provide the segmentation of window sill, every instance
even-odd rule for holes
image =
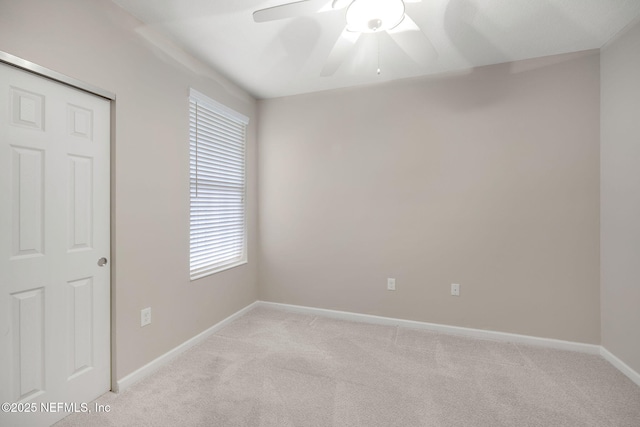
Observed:
[[[241,266],[247,264],[248,262],[247,260],[243,260],[236,263],[227,265],[224,266],[212,271],[208,271],[194,276],[190,276],[190,281],[193,281],[210,276],[221,272]]]

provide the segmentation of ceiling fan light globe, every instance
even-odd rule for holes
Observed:
[[[405,12],[404,2],[401,0],[354,0],[347,9],[346,16],[347,26],[348,30],[354,32],[369,33],[391,29],[398,25],[403,19]],[[379,23],[379,27],[371,24]]]

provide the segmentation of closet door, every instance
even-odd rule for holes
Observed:
[[[94,409],[84,405],[110,389],[110,269],[108,263],[110,248],[110,189],[109,184],[110,104],[107,100],[4,64],[0,65],[0,403],[7,402],[0,413],[0,425],[29,426],[49,425],[72,412]]]

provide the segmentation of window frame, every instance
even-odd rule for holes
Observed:
[[[189,272],[190,282],[248,263],[247,212],[247,199],[246,195],[247,179],[246,165],[247,161],[247,127],[249,123],[249,118],[195,90],[190,87],[189,100],[189,195]],[[194,268],[194,248],[197,248],[194,239],[194,201],[202,203],[202,199],[198,199],[194,194],[194,186],[193,175],[198,176],[198,154],[202,154],[203,148],[198,148],[198,136],[202,135],[203,129],[198,127],[198,112],[203,110],[213,114],[220,118],[216,124],[222,124],[232,122],[237,126],[242,126],[242,178],[241,201],[242,235],[241,240],[242,247],[239,258],[235,257],[228,262],[214,262]],[[216,241],[209,242],[209,247],[214,246]],[[207,170],[215,170],[211,165]],[[228,139],[221,142],[231,143]],[[196,187],[199,181],[196,177]],[[213,142],[207,141],[208,146]],[[199,187],[195,188],[196,193]],[[195,116],[193,111],[195,106]],[[230,190],[232,195],[234,190]],[[225,248],[233,247],[230,245]]]

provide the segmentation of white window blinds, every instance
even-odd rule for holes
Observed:
[[[246,262],[245,185],[245,134],[248,118],[216,102],[192,89],[190,93],[190,276],[193,280]]]

